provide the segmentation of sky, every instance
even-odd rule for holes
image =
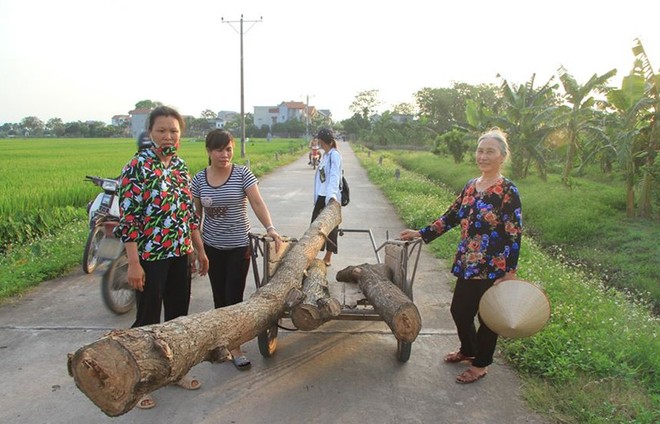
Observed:
[[[275,106],[284,101],[301,101],[320,109],[329,109],[336,121],[351,117],[350,105],[361,91],[377,90],[382,112],[400,103],[414,103],[414,93],[423,88],[451,87],[454,82],[499,84],[498,74],[512,84],[524,84],[535,74],[538,86],[548,81],[562,65],[581,83],[615,68],[619,71],[611,84],[619,85],[622,77],[632,70],[634,38],[640,38],[655,70],[660,71],[660,25],[657,21],[660,4],[657,0],[473,0],[467,1],[413,0],[390,2],[379,0],[337,0],[321,2],[306,0],[177,0],[0,0],[0,123],[16,122],[33,115],[44,121],[60,117],[64,122],[95,120],[109,124],[113,115],[127,114],[139,100],[151,99],[176,108],[183,114],[199,117],[204,110],[241,112],[240,19],[243,15],[243,52],[244,110],[249,114],[255,106]]]

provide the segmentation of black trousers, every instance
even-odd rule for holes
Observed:
[[[493,285],[494,279],[476,279],[466,280],[458,277],[451,304],[451,313],[457,328],[458,336],[461,344],[460,351],[463,355],[476,358],[471,362],[474,367],[485,367],[492,364],[498,335],[485,325],[479,316],[479,330],[475,326],[474,319],[478,312],[479,302],[485,291]]]
[[[338,227],[335,227],[328,236],[329,244],[327,241],[321,249],[322,250],[327,250],[335,254],[339,253],[338,252],[337,242],[338,234]],[[325,207],[326,201],[325,203],[326,196],[318,196],[313,210],[311,221],[312,222],[314,221]]]
[[[235,304],[242,302],[248,273],[250,264],[250,250],[249,246],[224,250],[218,249],[204,244],[204,248],[209,261],[209,268],[208,273],[213,294],[214,303],[214,307],[218,308]]]
[[[187,255],[175,257],[156,261],[140,261],[145,273],[145,284],[142,292],[136,292],[137,302],[137,308],[136,319],[132,327],[137,327],[160,323],[161,313],[161,304],[164,309],[164,320],[168,321],[188,314],[191,292],[191,274]]]

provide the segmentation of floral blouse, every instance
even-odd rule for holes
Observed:
[[[165,166],[151,148],[137,153],[123,169],[118,193],[120,205],[120,222],[115,232],[123,242],[136,242],[141,259],[149,261],[154,261],[172,257],[182,256],[192,252],[191,232],[198,228],[199,222],[195,211],[189,186],[190,176],[185,162],[175,155],[171,160],[169,166]]]
[[[482,192],[476,190],[476,179],[470,180],[455,201],[443,215],[430,225],[420,231],[424,242],[428,243],[453,228],[460,225],[461,235],[451,273],[456,276],[465,279],[498,279],[508,272],[515,272],[520,252],[522,225],[522,214],[520,197],[517,188],[508,178],[501,177],[496,183]]]

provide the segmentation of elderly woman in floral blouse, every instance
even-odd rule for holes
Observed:
[[[407,241],[421,236],[426,244],[455,227],[460,227],[461,235],[452,269],[457,280],[451,306],[451,311],[461,344],[460,349],[445,356],[444,361],[450,363],[471,362],[471,366],[455,378],[458,383],[472,383],[487,375],[487,368],[492,362],[498,336],[479,319],[480,325],[477,332],[473,320],[478,311],[479,302],[485,291],[493,285],[505,280],[515,278],[521,243],[522,219],[521,201],[516,186],[499,172],[509,154],[506,136],[498,129],[493,129],[479,137],[476,155],[476,161],[482,176],[469,180],[455,201],[443,215],[430,225],[420,230],[403,230],[399,236]]]
[[[139,150],[123,170],[120,179],[120,221],[116,231],[124,244],[128,259],[128,282],[137,292],[137,308],[136,319],[132,327],[137,327],[159,323],[163,304],[165,322],[188,313],[191,291],[191,275],[188,256],[194,252],[198,255],[200,275],[204,275],[208,268],[208,261],[205,254],[189,186],[190,176],[186,164],[176,154],[184,121],[175,109],[162,106],[152,110],[149,119],[149,133],[153,142],[153,147]],[[199,380],[186,376],[177,383],[188,390],[200,388]],[[137,406],[144,409],[152,408],[156,402],[148,395],[141,399]]]

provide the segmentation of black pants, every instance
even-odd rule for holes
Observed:
[[[136,292],[137,302],[136,322],[131,327],[137,327],[159,323],[161,316],[161,304],[164,308],[164,320],[168,321],[188,314],[191,291],[191,274],[187,255],[175,257],[156,261],[140,261],[145,273],[145,284],[142,292]]]
[[[233,249],[221,250],[204,244],[204,248],[209,261],[209,268],[208,273],[212,288],[214,303],[214,307],[218,308],[235,304],[242,302],[248,273],[250,264],[250,248],[247,246]]]
[[[485,367],[492,364],[498,335],[485,325],[479,316],[479,330],[475,328],[474,319],[478,312],[479,302],[485,291],[493,285],[494,279],[477,279],[467,280],[458,278],[452,300],[451,307],[451,313],[457,328],[458,336],[461,344],[460,351],[464,356],[475,357],[471,364],[477,367]]]
[[[337,243],[338,233],[338,227],[335,227],[328,236],[329,243],[325,243],[321,250],[327,250],[337,255],[338,251]],[[311,222],[313,222],[318,216],[325,207],[326,203],[325,201],[326,197],[324,196],[318,196],[318,197],[313,210]]]

